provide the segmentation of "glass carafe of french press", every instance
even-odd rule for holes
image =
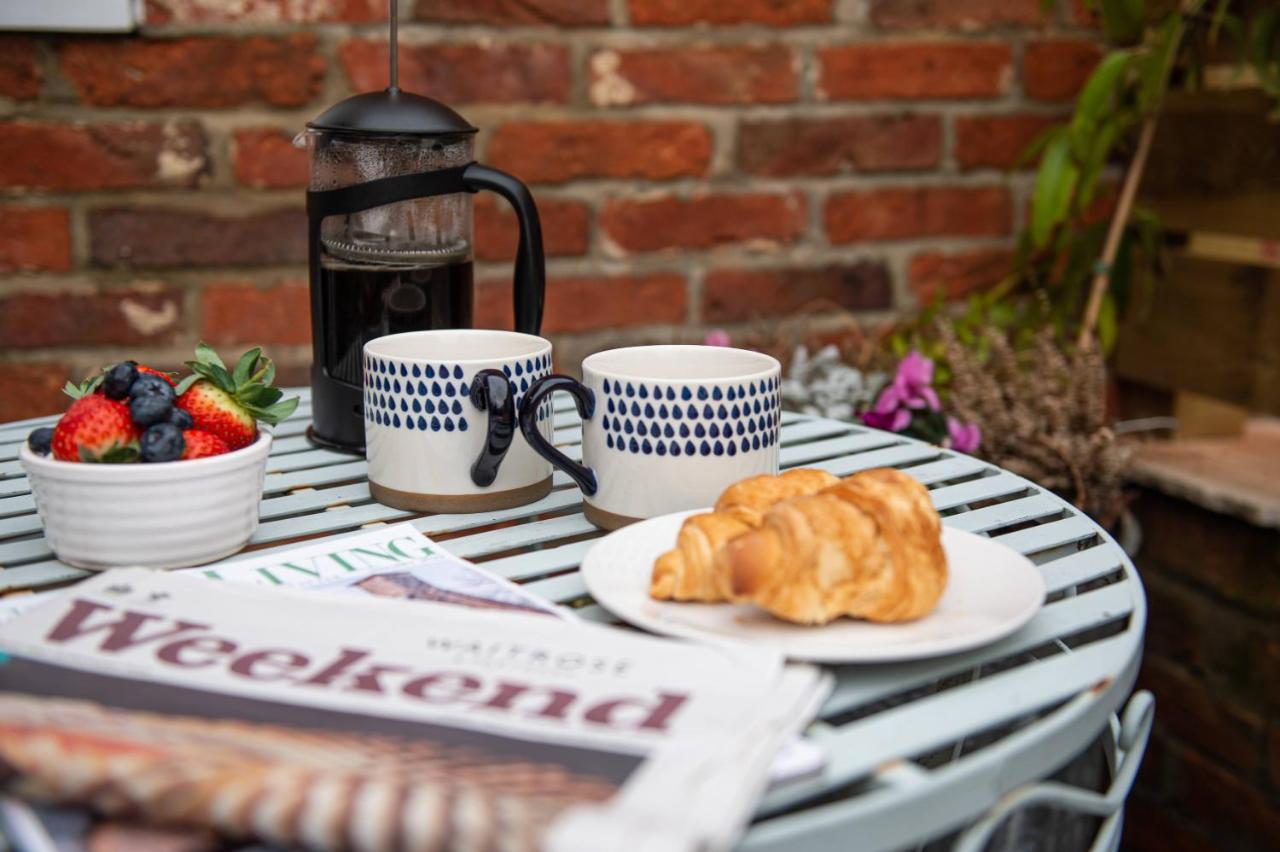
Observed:
[[[395,9],[392,5],[390,87],[385,91],[348,97],[309,123],[296,142],[311,147],[311,176],[307,197],[313,351],[311,440],[322,446],[359,452],[365,445],[361,405],[362,347],[370,339],[399,331],[471,327],[473,299],[472,194],[483,189],[498,192],[513,205],[521,227],[514,279],[515,329],[536,335],[541,325],[545,273],[539,217],[528,189],[514,177],[472,161],[475,128],[453,110],[438,101],[399,90],[396,78]]]

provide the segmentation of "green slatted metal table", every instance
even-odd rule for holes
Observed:
[[[944,835],[960,850],[979,850],[1005,816],[1027,806],[1050,805],[1100,818],[1094,849],[1115,849],[1119,842],[1123,804],[1145,747],[1154,709],[1150,694],[1129,695],[1139,666],[1146,615],[1143,590],[1133,565],[1107,533],[1068,504],[1026,480],[973,458],[884,432],[788,413],[782,419],[781,466],[813,466],[843,475],[878,466],[900,467],[927,485],[946,524],[995,538],[1030,557],[1043,571],[1049,593],[1046,606],[1023,630],[980,650],[922,662],[837,668],[838,686],[808,734],[829,756],[822,776],[782,787],[765,798],[742,845],[749,850],[886,850],[908,848]],[[581,515],[581,493],[559,472],[551,495],[528,506],[477,514],[420,515],[379,505],[369,496],[364,460],[308,445],[304,434],[310,415],[307,392],[295,416],[278,426],[265,483],[260,525],[251,542],[257,550],[347,533],[368,525],[406,520],[455,552],[599,622],[614,623],[612,614],[590,601],[576,568],[600,532]],[[0,425],[0,595],[72,583],[87,574],[57,561],[45,540],[16,452],[29,431],[53,417]],[[1115,756],[1109,790],[1094,792],[1043,781],[1102,734],[1110,734]],[[557,442],[571,457],[580,451],[581,426],[563,398],[555,416]]]

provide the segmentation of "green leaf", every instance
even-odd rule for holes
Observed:
[[[1083,151],[1089,142],[1089,136],[1110,116],[1118,89],[1135,58],[1131,51],[1121,50],[1108,54],[1092,72],[1078,98],[1071,125],[1074,143],[1078,151]]]
[[[229,393],[234,393],[236,385],[231,376],[223,365],[219,364],[208,364],[208,378],[219,388]]]
[[[186,392],[190,387],[203,377],[198,374],[193,373],[180,381],[175,388],[175,394],[179,396]]]
[[[282,397],[283,391],[278,388],[268,387],[260,385],[253,385],[242,390],[236,396],[245,405],[265,407],[274,403]]]
[[[262,352],[261,347],[254,347],[243,354],[237,362],[233,372],[233,379],[236,386],[239,387],[247,382]]]
[[[1121,128],[1120,123],[1110,122],[1097,130],[1093,137],[1091,146],[1083,160],[1077,195],[1078,207],[1082,209],[1088,206],[1096,197],[1099,179],[1115,147]]]
[[[1137,64],[1139,81],[1138,98],[1138,105],[1145,114],[1157,110],[1163,97],[1169,74],[1169,69],[1174,61],[1184,28],[1181,16],[1177,14],[1171,14],[1161,24],[1158,30],[1157,45],[1154,51],[1143,56]]]
[[[300,397],[293,397],[289,399],[275,404],[263,410],[258,418],[264,422],[272,425],[276,424],[290,416],[296,409],[300,401]]]
[[[225,364],[214,349],[203,342],[199,342],[195,349],[196,363],[214,365],[221,367],[225,370]]]
[[[1216,45],[1221,30],[1228,15],[1227,11],[1230,4],[1231,0],[1219,0],[1215,5],[1209,30],[1207,40],[1210,45]]]
[[[1069,210],[1079,177],[1079,169],[1071,159],[1070,140],[1066,132],[1061,132],[1047,145],[1036,177],[1032,207],[1031,233],[1034,244],[1038,247],[1044,247],[1056,230],[1064,221]]]

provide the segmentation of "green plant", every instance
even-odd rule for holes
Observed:
[[[969,298],[963,313],[951,317],[955,338],[984,357],[989,349],[987,328],[1001,330],[1017,348],[1029,346],[1045,326],[1084,347],[1095,334],[1105,353],[1113,347],[1121,318],[1132,304],[1150,296],[1160,268],[1163,234],[1158,217],[1134,203],[1166,93],[1174,87],[1192,91],[1202,86],[1209,56],[1231,56],[1239,74],[1251,71],[1261,89],[1280,104],[1280,7],[1256,0],[1089,0],[1088,6],[1098,14],[1111,49],[1093,71],[1079,94],[1070,120],[1043,133],[1023,154],[1022,164],[1039,156],[1028,226],[1019,237],[1013,268],[994,288]],[[951,375],[934,323],[947,308],[940,302],[929,306],[890,340],[898,357],[915,348],[938,361],[940,384]],[[1114,164],[1129,162],[1118,188],[1114,180]],[[1046,9],[1055,6],[1054,0],[1042,0]]]
[[[1042,134],[1023,156],[1040,157],[1028,227],[1019,240],[1015,275],[1025,288],[1042,296],[1038,303],[1049,310],[1045,319],[1063,334],[1073,333],[1083,346],[1095,332],[1105,352],[1114,344],[1120,317],[1135,298],[1150,293],[1160,261],[1161,229],[1157,216],[1135,205],[1136,195],[1167,92],[1174,86],[1191,91],[1202,87],[1208,57],[1226,50],[1234,55],[1239,69],[1252,68],[1262,89],[1280,101],[1280,9],[1248,0],[1092,0],[1091,7],[1099,14],[1107,40],[1115,45],[1096,67],[1079,94],[1071,120]],[[1128,154],[1129,165],[1109,219],[1097,215],[1111,189],[1107,166]]]

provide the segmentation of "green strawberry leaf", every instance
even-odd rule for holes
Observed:
[[[275,377],[275,365],[271,359],[263,356],[259,369],[253,378],[265,385],[271,385]]]
[[[92,454],[87,448],[81,447],[79,453],[82,462],[89,463],[104,463],[108,464],[129,463],[136,461],[139,457],[138,447],[131,445],[124,446],[115,446],[99,455]]]
[[[279,400],[283,394],[282,390],[262,385],[251,385],[240,390],[237,395],[237,400],[247,407],[257,407],[261,408],[269,406]]]
[[[101,384],[103,380],[104,376],[100,374],[88,378],[77,384],[69,381],[64,385],[63,392],[73,399],[79,399],[94,392]]]
[[[225,370],[225,364],[215,350],[203,342],[199,342],[195,349],[196,361],[202,364],[206,364],[215,365],[221,367]]]
[[[180,396],[188,390],[193,385],[202,379],[202,376],[197,373],[193,373],[180,381],[175,388],[175,395]]]
[[[203,371],[206,378],[210,380],[212,384],[230,394],[234,394],[235,390],[235,384],[231,376],[223,365],[217,364],[206,364]]]
[[[289,399],[275,404],[263,409],[258,419],[269,424],[274,425],[287,418],[295,411],[300,401],[299,397],[293,397]]]
[[[254,347],[243,354],[237,362],[233,372],[233,377],[236,387],[241,387],[247,383],[261,355],[261,347]]]

